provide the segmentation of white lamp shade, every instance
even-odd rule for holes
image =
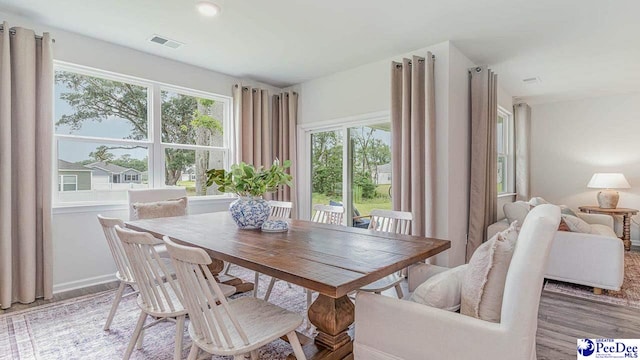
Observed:
[[[589,188],[614,189],[625,189],[631,187],[629,183],[625,177],[622,173],[595,173],[592,177],[587,186]]]

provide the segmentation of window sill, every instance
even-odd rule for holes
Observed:
[[[515,193],[500,193],[499,195],[498,193],[498,198],[508,197],[512,197],[518,195]]]
[[[82,213],[116,211],[128,211],[128,203],[117,202],[119,203],[87,203],[79,204],[81,203],[58,204],[53,206],[52,211],[53,215],[61,214]],[[200,206],[215,203],[228,203],[234,200],[237,197],[229,195],[230,196],[212,196],[190,197],[188,201],[190,205]]]

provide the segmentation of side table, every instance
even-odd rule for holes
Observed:
[[[621,238],[624,244],[625,251],[629,251],[631,246],[630,233],[630,226],[631,216],[635,215],[640,211],[636,209],[624,208],[619,208],[609,209],[601,208],[597,206],[580,206],[579,209],[581,212],[588,213],[604,214],[613,216],[616,215],[623,216],[623,235]]]

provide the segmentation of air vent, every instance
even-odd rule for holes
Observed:
[[[153,35],[149,40],[150,42],[164,46],[173,49],[177,49],[184,45],[183,43],[173,40],[167,38],[162,36],[157,35]]]
[[[542,80],[538,77],[532,77],[521,80],[526,84],[539,84],[541,81]]]

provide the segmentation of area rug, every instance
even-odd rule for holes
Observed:
[[[640,309],[640,253],[633,251],[631,252],[625,252],[625,259],[624,270],[625,272],[623,284],[620,291],[604,290],[602,295],[597,295],[593,294],[593,288],[585,286],[562,282],[551,280],[547,280],[544,287],[544,291],[563,294],[583,298],[590,300]]]
[[[116,290],[100,293],[44,305],[16,312],[0,315],[0,360],[16,360],[39,359],[43,360],[102,359],[121,359],[125,351],[139,315],[134,295],[123,299],[109,331],[102,330]],[[134,351],[131,359],[173,359],[175,324],[168,322],[163,322],[145,331],[143,349]],[[290,310],[303,314],[306,306],[306,298],[304,289],[278,280],[269,301]],[[292,352],[290,345],[283,340],[277,340],[259,349],[260,358],[269,360],[284,359]],[[253,272],[234,266],[231,273],[253,283]],[[191,342],[185,329],[184,338],[183,358],[187,357]],[[263,275],[260,282],[260,294],[264,294],[270,278]],[[305,321],[298,330],[309,336],[313,335]],[[219,360],[232,358],[215,356],[211,359]],[[234,296],[251,296],[251,292]]]

